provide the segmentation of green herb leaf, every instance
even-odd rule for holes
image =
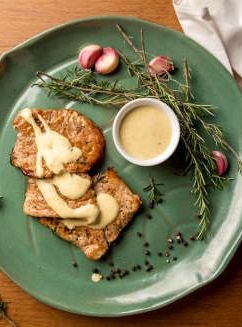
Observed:
[[[143,188],[144,191],[148,193],[149,206],[150,208],[154,208],[155,205],[157,205],[163,201],[162,197],[163,195],[159,189],[159,186],[164,184],[160,183],[156,183],[154,177],[150,177],[150,182],[147,186]]]

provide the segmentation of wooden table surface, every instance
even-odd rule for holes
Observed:
[[[84,326],[93,327],[105,325],[106,327],[117,326],[170,326],[222,326],[231,327],[242,326],[242,266],[241,261],[242,251],[241,247],[223,274],[215,282],[174,304],[154,312],[137,316],[121,318],[95,318],[75,315],[57,310],[39,302],[23,291],[11,281],[0,271],[0,294],[3,300],[8,302],[8,314],[20,327],[42,327],[63,326],[67,327]],[[98,15],[126,15],[145,19],[181,31],[170,0],[70,0],[0,0],[0,52],[8,50],[39,32],[61,23],[74,19]],[[7,326],[6,322],[0,321],[0,326]]]

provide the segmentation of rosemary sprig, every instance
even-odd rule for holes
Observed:
[[[171,76],[168,72],[162,76],[150,76],[148,69],[147,58],[148,53],[145,51],[144,34],[142,29],[140,35],[141,50],[134,44],[133,40],[124,30],[120,25],[117,25],[117,29],[127,45],[129,46],[137,58],[134,60],[127,57],[123,52],[119,51],[120,56],[129,73],[136,81],[136,86],[132,89],[119,86],[118,82],[112,83],[108,81],[99,80],[94,72],[83,70],[76,68],[67,72],[63,77],[56,78],[44,72],[38,72],[39,81],[35,85],[48,89],[50,93],[83,103],[90,103],[100,105],[105,105],[120,106],[131,100],[143,97],[151,97],[156,98],[168,104],[174,111],[178,117],[181,129],[181,139],[186,151],[186,159],[187,167],[186,171],[190,170],[192,178],[192,191],[199,214],[200,220],[198,235],[197,239],[203,239],[208,231],[210,222],[210,217],[209,188],[212,187],[218,189],[222,188],[226,179],[217,175],[215,162],[211,155],[211,150],[208,145],[211,141],[215,145],[230,152],[234,157],[238,165],[240,173],[242,174],[242,162],[239,156],[232,146],[224,139],[221,128],[208,120],[214,116],[215,108],[210,105],[195,103],[191,90],[190,82],[191,78],[191,72],[187,60],[184,60],[183,67],[183,76],[184,80],[182,83]],[[153,178],[150,190],[148,186],[147,192],[151,192],[151,197],[155,202],[160,199],[159,190],[156,189],[157,185]]]
[[[163,201],[162,198],[163,195],[159,189],[159,186],[164,184],[160,183],[157,183],[154,178],[155,177],[150,177],[150,181],[148,185],[142,189],[146,192],[148,192],[149,207],[152,208],[154,208],[156,204],[157,205]]]
[[[127,102],[143,96],[149,96],[145,88],[134,88],[129,91],[121,87],[119,87],[117,82],[112,83],[107,81],[97,81],[95,74],[91,71],[86,71],[75,67],[73,70],[68,70],[64,77],[58,78],[52,76],[44,72],[37,72],[36,74],[40,81],[34,84],[34,86],[38,86],[42,88],[49,88],[49,94],[52,94],[60,96],[83,103],[87,103],[99,105],[110,105],[115,106],[124,104]]]

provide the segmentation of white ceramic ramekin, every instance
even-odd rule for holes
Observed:
[[[122,107],[119,111],[114,120],[112,131],[113,135],[113,139],[116,147],[120,154],[127,160],[132,163],[136,165],[143,166],[152,166],[160,164],[165,161],[173,154],[176,149],[179,142],[180,136],[180,128],[178,120],[175,114],[171,108],[166,104],[156,99],[148,98],[141,98],[129,102]],[[128,112],[139,106],[154,106],[165,112],[169,118],[172,126],[172,134],[171,141],[166,150],[159,155],[153,158],[144,160],[135,158],[126,153],[120,141],[120,136],[119,132],[122,120]]]

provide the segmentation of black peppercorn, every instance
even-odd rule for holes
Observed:
[[[148,213],[146,215],[147,220],[148,219],[152,219],[152,215]]]
[[[155,268],[151,265],[149,265],[146,269],[147,272],[149,272]]]

